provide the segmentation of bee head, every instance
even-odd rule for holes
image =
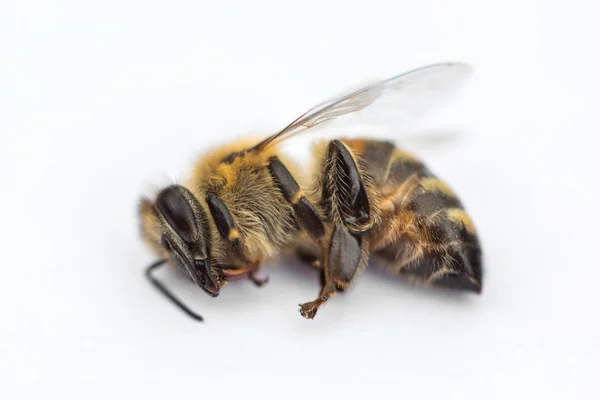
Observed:
[[[145,198],[140,205],[140,214],[142,222],[142,230],[145,238],[160,254],[168,257],[171,263],[191,278],[197,286],[201,288],[213,297],[217,296],[222,285],[222,278],[211,268],[210,255],[210,231],[205,210],[193,194],[187,189],[180,185],[172,185],[159,192],[154,204]]]

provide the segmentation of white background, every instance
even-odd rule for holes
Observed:
[[[334,2],[310,1],[168,2],[122,1],[84,2],[0,1],[0,156],[2,280],[0,292],[0,395],[3,399],[210,398],[290,398],[294,399],[383,398],[431,399],[596,398],[600,395],[599,260],[600,195],[598,150],[598,24],[592,1],[403,1]],[[317,101],[374,77],[383,77],[443,59],[471,62],[475,71],[469,85],[450,106],[423,123],[425,135],[408,135],[404,145],[418,154],[461,195],[480,232],[486,257],[485,286],[481,297],[415,288],[368,270],[348,293],[336,297],[310,322],[299,316],[297,304],[313,299],[318,291],[318,274],[287,259],[267,268],[272,281],[262,290],[247,282],[232,283],[215,300],[164,272],[161,277],[208,320],[203,325],[190,320],[155,292],[143,278],[142,269],[153,259],[139,239],[135,205],[140,196],[184,176],[190,163],[201,150],[246,134],[272,132]],[[291,141],[287,149],[303,159],[313,136]]]

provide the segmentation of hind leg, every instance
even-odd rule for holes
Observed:
[[[372,192],[368,184],[370,179],[366,174],[357,155],[352,147],[339,140],[334,140],[328,143],[322,168],[317,177],[319,183],[320,201],[326,223],[326,233],[319,242],[320,254],[317,265],[322,268],[323,278],[323,286],[318,298],[301,306],[300,312],[305,318],[313,319],[320,306],[326,302],[339,290],[344,290],[349,286],[366,264],[368,253],[367,233],[373,225],[373,206],[371,196]]]
[[[367,249],[367,243],[361,237],[357,237],[348,233],[341,226],[333,226],[332,232],[328,236],[328,241],[329,245],[323,253],[320,261],[323,271],[323,286],[320,294],[318,298],[312,301],[300,305],[300,313],[306,318],[310,319],[314,318],[319,307],[335,295],[336,291],[346,289],[351,283],[365,264],[368,256]]]
[[[334,140],[329,143],[323,168],[318,179],[321,184],[319,188],[321,197],[320,203],[324,211],[326,219],[344,227],[346,231],[356,235],[362,235],[373,226],[373,210],[369,187],[366,185],[369,180],[361,167],[358,157],[352,149],[340,140]]]

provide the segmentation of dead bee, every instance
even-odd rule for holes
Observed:
[[[313,107],[279,132],[257,143],[236,143],[209,152],[197,161],[185,185],[173,185],[161,190],[153,200],[143,199],[139,207],[143,237],[160,260],[146,270],[153,284],[191,316],[200,320],[200,316],[192,312],[152,277],[151,271],[166,261],[214,298],[229,279],[247,277],[260,286],[267,282],[255,276],[262,262],[288,246],[296,246],[298,254],[323,271],[323,286],[318,298],[299,307],[305,318],[313,318],[319,307],[338,291],[347,289],[366,265],[370,254],[376,256],[395,272],[412,276],[425,283],[480,292],[482,279],[481,251],[474,225],[455,194],[445,183],[435,177],[421,161],[387,141],[367,139],[339,139],[319,144],[314,149],[315,165],[309,184],[302,188],[295,178],[300,176],[294,164],[278,152],[276,145],[287,138],[341,116],[361,111],[382,98],[398,106],[394,98],[411,100],[410,92],[416,88],[416,96],[437,91],[439,95],[466,76],[469,68],[461,63],[443,63],[426,66],[373,84]]]

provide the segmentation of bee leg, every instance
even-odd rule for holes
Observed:
[[[369,200],[362,173],[352,152],[341,140],[333,140],[328,144],[327,155],[323,175],[322,201],[327,215],[343,225],[348,231],[358,234],[366,232],[371,226],[371,210]]]
[[[328,248],[324,248],[322,260],[324,279],[324,283],[323,288],[319,296],[316,300],[300,305],[300,312],[303,317],[310,319],[314,318],[319,307],[335,294],[337,289],[341,290],[345,289],[349,286],[360,270],[366,263],[368,246],[362,237],[353,235],[349,233],[341,226],[335,226],[331,235]]]
[[[320,252],[319,248],[311,241],[306,238],[300,238],[296,240],[294,248],[295,255],[299,258],[300,261],[309,265],[315,269],[321,269]]]
[[[257,276],[259,271],[261,270],[261,259],[251,263],[238,270],[242,273],[246,273],[248,278],[258,287],[262,287],[269,281],[269,277],[260,278]]]
[[[323,304],[331,297],[335,295],[336,291],[335,283],[332,281],[328,281],[324,286],[319,296],[316,300],[302,304],[300,306],[300,312],[302,316],[308,319],[313,319],[315,316],[319,307]]]
[[[261,287],[268,283],[269,281],[269,277],[267,276],[264,278],[258,278],[256,275],[256,271],[255,273],[254,271],[249,274],[249,278],[257,287]]]
[[[250,262],[244,251],[244,247],[238,230],[236,228],[232,216],[224,203],[213,193],[208,193],[206,200],[211,214],[218,230],[222,237],[230,243],[232,252],[242,261],[249,264]]]
[[[256,267],[251,270],[248,275],[249,279],[258,287],[262,287],[263,286],[269,282],[269,276],[265,276],[264,278],[259,278],[257,275],[260,269],[260,265],[261,264],[257,263]]]
[[[321,218],[315,208],[306,197],[289,171],[276,155],[269,159],[269,170],[273,178],[286,200],[292,205],[296,219],[300,228],[308,233],[313,239],[318,240],[324,235],[325,231]]]

